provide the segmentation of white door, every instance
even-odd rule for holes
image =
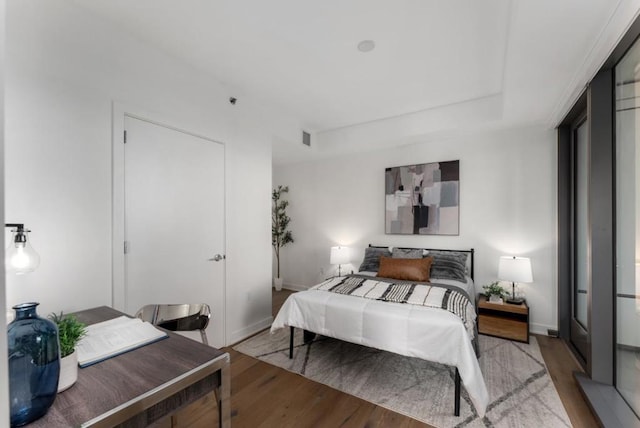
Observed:
[[[209,343],[216,347],[224,346],[224,259],[216,261],[216,255],[224,256],[224,145],[180,131],[131,117],[125,117],[126,142],[124,146],[124,218],[126,248],[125,263],[125,311],[133,315],[143,305],[159,303],[208,303],[212,309],[211,321],[207,330]],[[200,336],[186,334],[196,339]]]

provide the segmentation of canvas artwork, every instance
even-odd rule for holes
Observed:
[[[451,235],[459,235],[459,160],[454,161],[438,162],[386,168],[385,173],[385,224],[385,233],[390,234]]]

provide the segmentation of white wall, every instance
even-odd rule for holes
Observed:
[[[35,300],[41,303],[39,313],[45,315],[53,311],[73,311],[112,303],[112,209],[111,112],[113,100],[148,112],[162,122],[226,143],[226,230],[227,344],[269,325],[271,318],[271,253],[269,234],[271,167],[271,141],[275,132],[272,123],[282,124],[284,131],[297,135],[299,131],[286,117],[275,116],[274,110],[252,104],[251,99],[239,99],[236,107],[228,104],[229,90],[213,78],[124,33],[114,25],[88,13],[66,0],[23,0],[10,2],[7,13],[6,127],[6,219],[26,224],[32,231],[32,242],[42,258],[38,271],[28,275],[7,277],[7,304]]]
[[[521,286],[531,308],[531,326],[533,331],[546,334],[546,328],[557,328],[556,256],[556,148],[554,131],[537,128],[526,128],[503,131],[489,131],[430,142],[407,145],[398,148],[343,156],[336,158],[274,167],[274,185],[282,184],[290,187],[288,213],[292,219],[291,226],[296,242],[282,250],[282,265],[285,287],[303,289],[336,272],[337,267],[329,265],[329,247],[340,244],[353,247],[355,251],[353,264],[345,268],[357,270],[367,244],[399,245],[436,248],[476,248],[476,289],[481,292],[481,286],[496,280],[498,259],[502,255],[517,255],[531,257],[535,283]],[[460,236],[408,236],[384,234],[384,167],[451,160],[460,159]]]

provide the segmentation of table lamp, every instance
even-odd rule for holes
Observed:
[[[522,303],[525,299],[521,298],[517,298],[515,294],[515,282],[525,283],[529,283],[533,282],[531,263],[529,258],[510,256],[501,256],[499,260],[498,273],[498,279],[502,281],[507,281],[512,282],[512,292],[511,297],[507,299],[507,303],[518,304]]]
[[[346,264],[350,262],[350,252],[348,247],[338,246],[334,246],[336,247],[331,247],[330,258],[330,264],[334,265],[337,264],[338,266],[338,276],[341,276],[341,265]]]

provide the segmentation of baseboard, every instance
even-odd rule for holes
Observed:
[[[530,323],[530,333],[542,335],[547,336],[548,334],[548,329],[557,330],[557,326],[548,325],[544,324]]]
[[[304,291],[309,289],[311,287],[301,285],[293,284],[285,283],[287,284],[283,284],[283,288],[286,289],[294,291]]]
[[[271,316],[258,322],[254,323],[235,332],[231,334],[227,341],[227,346],[231,346],[265,329],[270,327],[273,321],[273,317]]]

